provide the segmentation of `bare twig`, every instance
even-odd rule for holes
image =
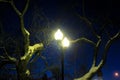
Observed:
[[[4,56],[0,56],[0,59],[5,59],[5,57]]]
[[[27,0],[24,10],[23,9],[22,14],[23,16],[26,12],[28,8],[29,4],[29,1],[31,0]]]
[[[3,49],[5,52],[6,58],[11,61],[16,62],[16,58],[9,56],[4,46]]]
[[[16,60],[16,58],[12,57],[9,56],[5,48],[6,47],[0,47],[1,48],[5,51],[5,53],[6,57],[2,56],[0,56],[0,58],[8,59],[9,60],[15,62]]]
[[[94,36],[99,39],[100,37],[95,31],[93,27],[92,28],[92,23],[87,17],[83,16],[79,15],[81,14],[75,13],[76,15],[77,16],[86,23],[91,30]]]
[[[90,29],[91,29],[94,36],[99,39],[100,37],[96,32],[92,26],[92,22],[85,16],[85,5],[84,0],[81,2],[83,2],[82,7],[83,15],[82,17],[79,13],[75,12],[74,13],[74,14],[87,24]]]

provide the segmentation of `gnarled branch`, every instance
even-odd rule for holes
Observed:
[[[118,39],[120,39],[120,31],[109,40],[107,42],[104,49],[103,56],[98,66],[98,68],[101,68],[105,63],[107,58],[107,54],[112,43]]]

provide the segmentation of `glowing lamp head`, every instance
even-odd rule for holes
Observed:
[[[54,36],[55,38],[55,40],[62,40],[63,38],[63,34],[60,29],[58,29]]]
[[[69,47],[70,44],[69,40],[65,37],[62,41],[62,46],[65,47]]]

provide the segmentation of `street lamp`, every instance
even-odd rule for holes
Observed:
[[[68,46],[69,48],[70,43],[68,39],[65,37],[62,41],[62,46],[67,48]]]
[[[61,46],[60,46],[62,50],[62,54],[61,55],[62,80],[64,80],[64,50],[65,48],[69,47],[70,44],[69,40],[66,37],[63,38],[63,34],[59,28],[57,31],[54,36],[55,37],[55,40],[58,40],[58,42],[60,42],[60,44]],[[62,44],[62,45],[61,44]]]
[[[55,38],[55,40],[62,40],[63,38],[63,34],[60,29],[58,29],[54,36]]]

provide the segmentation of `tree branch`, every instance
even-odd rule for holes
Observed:
[[[14,10],[17,14],[17,15],[21,16],[22,14],[21,13],[16,7],[13,1],[14,0],[12,0],[8,3],[10,3]]]
[[[77,13],[77,12],[74,12],[75,15],[78,16],[81,20],[84,21],[88,26],[91,29],[94,36],[99,39],[100,37],[95,31],[94,28],[92,27],[92,24],[91,21],[85,15],[83,16],[80,15],[80,14]],[[84,9],[84,8],[83,8]],[[84,10],[83,11],[84,11]],[[85,13],[84,14],[85,14]]]
[[[29,1],[30,0],[27,0],[27,2],[24,9],[22,13],[17,9],[13,1],[13,0],[8,1],[6,0],[5,1],[5,2],[9,2],[13,8],[14,10],[17,14],[19,18],[20,22],[20,26],[22,33],[24,37],[24,39],[25,47],[24,45],[25,50],[25,54],[28,50],[29,44],[30,43],[29,38],[30,33],[25,29],[24,25],[24,21],[23,17],[28,7]],[[4,2],[4,0],[1,0],[1,2]]]
[[[45,61],[45,64],[47,67],[48,63],[49,62],[47,62],[45,57],[41,55],[42,54],[38,52],[34,58],[30,61],[30,65],[31,64],[36,61],[39,57]]]
[[[92,66],[96,66],[97,56],[99,52],[99,48],[101,43],[101,39],[100,37],[95,47],[95,50],[93,58],[93,62]]]
[[[34,58],[30,61],[30,64],[36,61],[39,57],[41,53],[37,52],[37,53]]]
[[[5,59],[5,57],[4,56],[0,56],[0,59]]]
[[[92,41],[84,37],[81,37],[81,38],[74,40],[69,41],[72,43],[76,43],[82,41],[89,43],[95,46],[97,44]]]
[[[29,44],[30,43],[29,38],[30,33],[25,29],[24,22],[24,18],[23,17],[28,7],[29,1],[30,0],[27,0],[26,6],[25,7],[22,13],[17,9],[13,1],[13,0],[10,2],[14,10],[17,14],[19,18],[20,22],[20,26],[22,33],[24,37],[24,39],[25,47],[24,45],[25,50],[25,54],[28,50]]]
[[[20,25],[22,26],[20,26],[22,33],[24,37],[24,41],[25,47],[24,45],[25,51],[26,54],[27,52],[30,44],[29,35],[30,37],[30,33],[25,29],[24,24],[23,17],[20,17]]]
[[[28,8],[29,4],[29,1],[31,0],[27,0],[24,10],[23,9],[22,14],[23,16],[26,12]]]
[[[93,65],[88,72],[83,76],[80,78],[73,79],[76,80],[91,80],[91,79],[97,70],[97,67],[93,67]]]
[[[105,63],[107,58],[107,54],[112,43],[118,39],[120,39],[120,31],[109,40],[108,41],[105,46],[104,53],[103,51],[103,56],[98,66],[98,68],[101,68]]]
[[[42,50],[43,48],[43,44],[41,43],[39,43],[32,46],[29,46],[28,51],[22,58],[21,56],[21,60],[24,60],[25,59],[29,61],[33,54],[37,52],[38,51]]]
[[[5,48],[6,47],[2,47],[2,48],[5,52],[6,57],[3,57],[6,59],[13,62],[16,62],[16,58],[9,56]],[[1,55],[1,57],[2,57],[2,56]]]

